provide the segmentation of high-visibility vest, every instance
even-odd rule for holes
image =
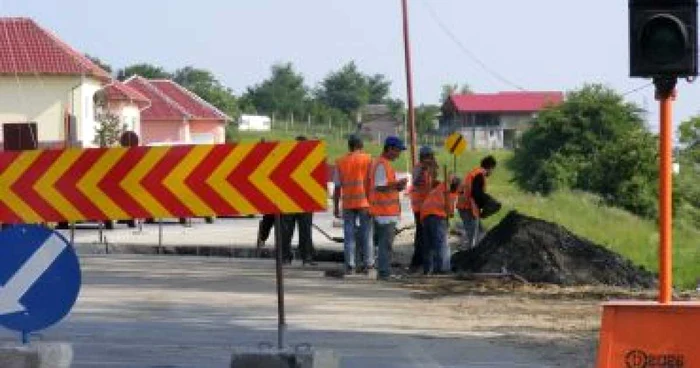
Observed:
[[[445,183],[441,183],[430,191],[427,197],[426,197],[420,210],[420,218],[422,222],[428,216],[433,215],[447,219],[448,211],[450,214],[454,211],[457,195],[453,193],[446,193],[447,189]],[[445,202],[447,196],[448,203]]]
[[[484,175],[484,190],[486,190],[486,182],[485,178],[486,170],[481,167],[477,167],[470,171],[465,177],[460,194],[457,201],[457,209],[464,210],[470,210],[475,217],[479,217],[479,209],[474,200],[472,196],[472,187],[474,178],[480,175]]]
[[[386,192],[380,192],[376,190],[375,179],[377,168],[382,164],[386,173],[387,185],[396,184],[396,174],[389,160],[381,156],[372,161],[367,179],[367,184],[369,196],[368,196],[370,207],[370,214],[374,216],[399,216],[401,212],[399,196],[399,192],[394,190]]]
[[[372,160],[370,155],[359,151],[355,151],[347,154],[336,161],[336,169],[338,170],[341,192],[342,208],[347,209],[362,209],[370,207],[365,188],[367,173]]]
[[[425,199],[429,193],[432,187],[433,178],[429,171],[423,168],[420,172],[420,178],[414,179],[419,181],[420,185],[416,186],[412,186],[410,194],[411,198],[411,204],[413,212],[420,212],[421,207]]]

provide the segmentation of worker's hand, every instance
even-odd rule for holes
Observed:
[[[340,219],[341,219],[340,212],[339,208],[338,207],[334,207],[334,209],[333,213],[335,218]]]
[[[401,191],[405,189],[408,181],[407,177],[402,179],[396,182],[396,189],[399,191]]]

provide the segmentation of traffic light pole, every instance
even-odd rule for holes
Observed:
[[[656,99],[660,101],[660,138],[659,209],[660,244],[659,253],[659,293],[658,302],[662,304],[670,304],[672,297],[672,102],[675,96],[676,78],[653,78],[656,89]]]

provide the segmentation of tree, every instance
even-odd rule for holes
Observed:
[[[369,93],[368,103],[372,104],[376,104],[385,103],[388,97],[391,84],[391,81],[387,80],[385,75],[381,74],[376,74],[372,76],[366,76]]]
[[[299,116],[304,112],[308,91],[304,84],[304,80],[303,76],[295,71],[291,63],[286,63],[282,64],[276,64],[271,67],[271,76],[260,84],[248,88],[241,100],[249,107],[253,105],[259,113],[270,114],[277,112],[284,114],[293,113]]]
[[[657,161],[657,149],[654,136],[645,129],[641,109],[632,103],[626,103],[621,95],[602,85],[592,84],[567,94],[566,101],[559,105],[547,108],[534,119],[532,128],[525,132],[511,164],[515,172],[515,179],[524,189],[545,194],[564,188],[574,188],[599,194],[610,203],[644,216],[653,216],[655,212],[656,184],[658,176]]]
[[[100,147],[108,147],[115,146],[119,141],[122,134],[127,128],[122,123],[119,117],[109,112],[105,112],[100,114],[96,117],[97,125],[93,142]]]
[[[687,147],[693,149],[697,148],[700,149],[700,116],[695,116],[681,123],[679,127],[679,141]]]
[[[111,74],[113,70],[111,66],[105,62],[103,62],[100,58],[86,54],[85,55],[86,57],[95,64],[108,73]]]
[[[239,115],[238,103],[230,88],[223,86],[220,82],[210,71],[187,66],[176,71],[173,76],[174,81],[197,95],[226,114],[233,119],[236,119]]]
[[[435,131],[435,124],[438,118],[437,117],[440,113],[440,107],[435,105],[422,105],[415,109],[415,120],[416,130],[418,134],[422,134],[431,133]]]
[[[369,84],[366,76],[359,72],[355,63],[350,62],[337,71],[331,73],[321,82],[320,86],[315,93],[317,99],[329,106],[342,111],[353,119],[356,113],[370,101],[370,93]]]
[[[442,88],[440,100],[443,104],[452,94],[459,92],[459,94],[469,94],[473,93],[472,89],[467,83],[463,84],[460,89],[459,84],[455,83],[453,84],[443,84]]]
[[[162,67],[146,63],[139,63],[124,68],[119,70],[117,74],[117,80],[123,81],[134,75],[138,75],[145,78],[150,79],[172,79],[173,75],[162,68]]]

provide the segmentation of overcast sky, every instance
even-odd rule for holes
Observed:
[[[110,1],[76,0],[0,0],[0,14],[31,17],[77,49],[101,58],[117,68],[138,62],[156,63],[170,70],[189,65],[209,69],[237,94],[268,76],[271,63],[290,61],[305,76],[308,85],[313,86],[329,72],[354,59],[365,73],[384,73],[392,82],[392,95],[406,99],[400,0],[171,0],[167,1],[129,0]],[[573,90],[588,82],[604,83],[623,93],[648,84],[648,80],[628,78],[628,2],[624,0],[563,1],[559,0],[409,0],[415,95],[417,103],[437,103],[441,85],[452,82],[467,83],[477,92],[495,92],[522,88],[528,90]],[[674,119],[676,123],[700,112],[700,84],[679,83]],[[649,109],[649,122],[656,130],[658,109],[651,86],[625,96]]]

